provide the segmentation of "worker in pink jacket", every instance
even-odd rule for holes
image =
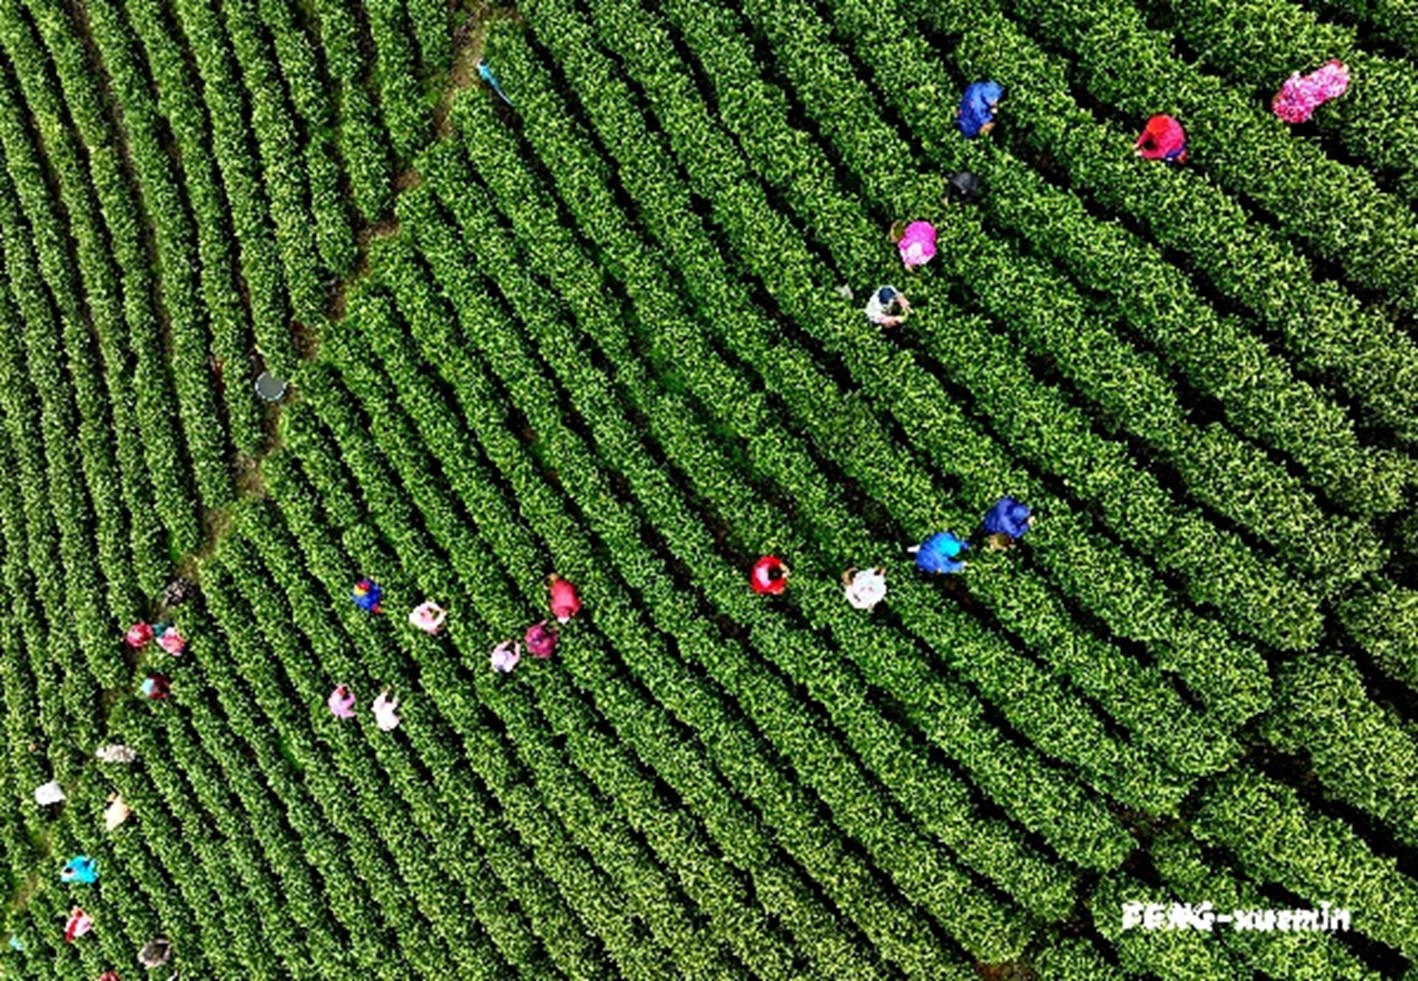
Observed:
[[[898,250],[905,269],[910,271],[929,262],[937,253],[937,235],[935,227],[928,221],[913,221],[905,226],[900,237],[897,241]]]
[[[528,628],[523,639],[524,646],[532,656],[541,659],[550,657],[557,643],[557,636],[554,629],[544,621],[542,621]]]
[[[492,669],[497,672],[506,674],[511,672],[521,660],[521,644],[514,640],[506,640],[496,645],[491,652],[490,659]]]
[[[1161,160],[1177,164],[1185,164],[1187,159],[1186,135],[1182,125],[1174,118],[1168,115],[1155,115],[1150,117],[1144,129],[1135,143],[1135,153],[1142,158],[1152,160]]]
[[[354,707],[356,703],[356,699],[347,685],[341,684],[335,687],[327,698],[327,705],[330,711],[336,716],[343,719],[348,719],[354,717]]]
[[[1302,75],[1298,72],[1292,73],[1272,99],[1272,109],[1276,116],[1288,123],[1295,124],[1309,121],[1316,109],[1326,102],[1341,96],[1347,91],[1350,82],[1349,69],[1341,60],[1333,59],[1307,75]]]
[[[441,630],[446,617],[446,611],[430,599],[414,609],[409,616],[409,620],[412,625],[431,635],[437,635]]]

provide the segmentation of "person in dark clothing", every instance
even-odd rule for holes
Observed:
[[[969,171],[962,171],[951,175],[948,180],[947,200],[970,204],[979,202],[983,195],[983,186],[978,177]]]
[[[149,673],[140,686],[141,693],[150,700],[165,700],[170,696],[171,686],[170,679],[165,675],[158,673]]]
[[[170,940],[162,935],[148,942],[139,950],[138,959],[143,968],[155,969],[168,963],[172,956],[172,945]]]

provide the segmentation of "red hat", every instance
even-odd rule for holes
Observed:
[[[754,591],[761,594],[779,595],[786,589],[789,568],[775,556],[769,555],[761,558],[755,563],[751,571],[750,584]]]

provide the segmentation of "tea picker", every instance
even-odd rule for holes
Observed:
[[[382,588],[372,580],[363,577],[356,583],[352,589],[351,597],[353,602],[362,609],[374,614],[379,614],[383,612],[380,603],[382,596]]]
[[[414,609],[409,616],[410,624],[431,635],[437,635],[441,630],[446,617],[446,611],[430,599]]]
[[[971,83],[965,90],[957,114],[957,125],[962,134],[968,138],[987,135],[995,126],[998,103],[1002,97],[1003,90],[1000,84],[992,80]]]
[[[884,569],[879,567],[866,570],[848,569],[842,574],[845,596],[850,605],[859,610],[871,610],[884,598],[887,589]]]
[[[284,397],[288,388],[288,381],[264,370],[255,380],[254,387],[259,397],[264,401],[272,403],[280,402]]]
[[[896,326],[905,320],[911,309],[910,305],[904,296],[894,286],[885,285],[878,288],[870,297],[864,311],[866,316],[872,323],[885,327]]]
[[[1185,131],[1179,122],[1171,116],[1158,114],[1150,117],[1141,134],[1135,142],[1135,154],[1145,159],[1158,160],[1178,164],[1186,164],[1187,156]]]
[[[175,657],[179,656],[185,651],[186,641],[174,624],[160,623],[153,628],[156,635],[156,642],[162,650]]]
[[[550,609],[558,622],[564,624],[574,617],[581,610],[581,603],[577,589],[571,582],[553,572],[547,579],[550,596]]]
[[[790,572],[786,564],[775,556],[769,555],[760,558],[751,569],[750,584],[755,593],[768,595],[781,595],[786,588]]]
[[[125,764],[134,762],[137,754],[130,747],[120,744],[108,744],[94,752],[95,757],[102,762],[119,763]]]
[[[132,815],[132,810],[123,800],[121,796],[115,792],[109,795],[104,813],[105,830],[112,833]]]
[[[1030,529],[1035,519],[1029,507],[1010,496],[1003,496],[986,514],[983,521],[983,531],[988,538],[991,549],[998,550],[1009,548]]]
[[[1326,102],[1341,96],[1348,90],[1350,80],[1348,67],[1337,59],[1332,59],[1318,69],[1306,75],[1302,75],[1298,72],[1292,73],[1272,99],[1272,109],[1276,116],[1288,123],[1294,124],[1307,122],[1318,107]]]
[[[172,608],[178,606],[188,601],[196,592],[197,584],[185,578],[177,577],[167,584],[164,589],[162,601],[165,607]]]
[[[479,59],[477,66],[480,78],[511,108],[512,103],[503,91],[497,78],[485,59]]]
[[[339,718],[345,719],[354,718],[354,708],[356,701],[355,697],[347,685],[339,684],[331,692],[327,698],[327,706],[332,713]]]
[[[94,922],[82,908],[75,906],[70,912],[64,930],[64,941],[71,944],[74,939],[90,932],[94,926]]]
[[[931,223],[924,221],[914,221],[904,226],[899,236],[893,235],[905,269],[909,272],[929,262],[936,254],[937,233],[935,228]]]
[[[145,622],[139,622],[132,625],[125,634],[125,643],[135,650],[143,648],[154,639],[155,634],[151,625]]]
[[[172,945],[170,940],[164,936],[159,936],[146,943],[140,950],[138,954],[139,963],[146,969],[155,969],[168,963],[172,956]]]
[[[88,856],[80,855],[73,857],[64,865],[59,874],[61,881],[67,883],[92,884],[98,880],[99,876],[95,861]]]
[[[969,204],[976,203],[983,197],[983,187],[979,178],[970,171],[961,171],[951,175],[947,180],[948,188],[946,195],[947,202],[957,202]]]
[[[492,649],[490,657],[491,666],[494,671],[505,674],[511,672],[519,663],[521,656],[521,644],[513,640],[507,640],[498,644]]]
[[[149,673],[140,686],[140,693],[150,700],[165,700],[171,695],[171,681],[166,675],[158,673]]]
[[[543,621],[529,627],[524,636],[523,642],[530,654],[534,657],[541,659],[549,658],[554,650],[558,639],[554,628]]]
[[[389,697],[390,688],[386,687],[375,700],[371,707],[376,719],[376,723],[381,731],[391,731],[399,726],[401,719],[396,713],[399,703],[398,699]]]
[[[921,571],[933,574],[951,574],[960,572],[965,568],[966,562],[958,558],[970,545],[948,531],[943,531],[932,535],[919,545],[908,549],[915,557],[915,565]]]
[[[54,779],[34,789],[34,799],[39,806],[46,806],[64,802],[66,796],[60,784]]]

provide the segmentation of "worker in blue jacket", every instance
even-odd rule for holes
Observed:
[[[991,549],[1002,550],[1010,547],[1029,530],[1035,520],[1030,508],[1011,496],[1006,495],[997,502],[984,517],[983,530],[989,541]]]
[[[72,883],[93,884],[99,878],[95,860],[83,854],[72,858],[65,864],[60,873],[61,882]]]
[[[380,604],[382,599],[382,588],[372,580],[363,577],[352,588],[351,597],[353,602],[362,609],[374,614],[379,614],[383,612]]]
[[[988,134],[994,126],[998,103],[1002,96],[1003,90],[1000,84],[992,80],[971,83],[965,90],[957,115],[957,126],[968,139]]]
[[[915,565],[921,571],[934,574],[949,574],[961,572],[966,564],[964,560],[957,558],[970,546],[948,530],[931,535],[920,545],[911,547],[908,551],[915,555]]]

